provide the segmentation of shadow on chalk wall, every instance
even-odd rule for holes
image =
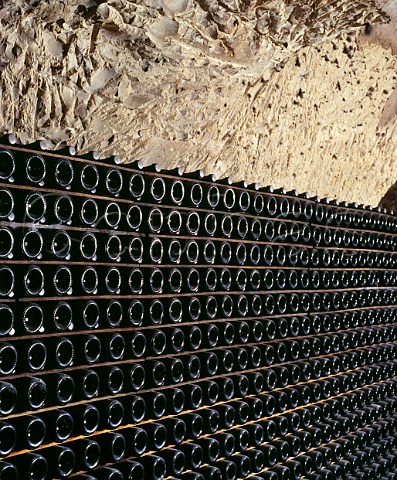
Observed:
[[[392,51],[393,54],[397,55],[397,0],[379,0],[379,3],[384,11],[386,12],[390,20],[387,24],[375,25],[374,26],[368,25],[359,33],[358,42],[362,47],[366,43],[371,43],[380,45],[384,48]],[[384,106],[378,125],[378,128],[383,128],[390,122],[396,119],[397,115],[397,84],[396,87]]]
[[[390,19],[388,24],[372,26],[368,25],[361,30],[359,37],[359,44],[372,43],[380,45],[384,48],[390,50],[393,54],[397,55],[397,0],[378,0]],[[397,113],[397,84],[395,89],[387,100],[382,112],[378,125],[378,129],[384,127],[392,121],[396,121]],[[397,212],[397,182],[390,187],[382,198],[379,203],[379,207]]]
[[[396,182],[388,189],[386,193],[382,198],[379,203],[379,207],[384,208],[388,209],[386,210],[391,210],[397,213],[397,182]]]

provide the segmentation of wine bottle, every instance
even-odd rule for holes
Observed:
[[[5,227],[1,227],[3,228],[0,228],[0,258],[9,258],[9,259],[13,258],[13,251],[15,243],[14,235],[11,230]]]
[[[12,270],[8,267],[4,266],[0,266],[0,274],[2,278],[2,282],[0,286],[0,296],[3,297],[10,297],[14,296],[15,278],[15,276]]]
[[[4,416],[9,414],[13,412],[16,407],[17,399],[17,390],[13,384],[4,381],[0,381],[0,414]]]
[[[197,439],[203,432],[203,428],[204,422],[202,416],[195,413],[185,413],[180,418],[186,425],[186,430],[188,439],[189,438]]]
[[[199,469],[199,471],[206,480],[219,480],[223,479],[221,470],[217,467],[213,466],[204,466]]]
[[[98,409],[95,405],[89,404],[84,404],[73,407],[71,413],[75,421],[75,427],[81,430],[81,434],[90,435],[97,431],[99,427],[100,423],[100,414]]]
[[[200,467],[203,461],[203,451],[200,445],[193,443],[187,443],[179,446],[179,450],[183,452],[185,456],[185,468],[195,469]]]
[[[161,422],[167,430],[167,437],[170,444],[177,444],[181,443],[184,439],[186,434],[186,427],[185,423],[181,420],[177,418],[170,417],[170,418],[165,419]]]
[[[24,201],[25,206],[24,217],[21,221],[38,223],[42,223],[44,221],[47,210],[47,201],[44,195],[40,192],[37,191],[27,194]],[[8,206],[6,202],[5,207]]]
[[[132,479],[137,478],[145,478],[145,473],[142,464],[136,461],[128,460],[126,461],[117,463],[117,468],[124,476],[124,478]]]
[[[48,465],[46,459],[42,455],[34,453],[29,452],[24,455],[23,471],[25,472],[27,478],[34,478],[38,480],[45,480],[47,477],[48,469]]]
[[[165,460],[161,457],[157,455],[149,454],[151,455],[144,456],[140,459],[140,463],[143,465],[146,477],[155,480],[161,480],[165,477],[166,471],[166,464]]]
[[[100,460],[101,454],[101,450],[99,444],[94,440],[87,438],[88,439],[84,439],[76,440],[68,444],[75,454],[76,466],[76,470],[91,470],[98,466]]]
[[[18,480],[18,471],[16,467],[16,466],[11,463],[4,461],[0,461],[0,479],[5,480]]]
[[[18,360],[18,356],[17,351],[14,345],[6,342],[0,342],[0,373],[3,375],[8,375],[12,374],[15,370],[17,366]],[[1,274],[1,269],[0,272]]]
[[[70,438],[73,432],[74,426],[74,421],[72,416],[68,411],[61,409],[57,410],[52,410],[41,415],[44,421],[47,426],[47,438],[51,441],[62,442]]]
[[[69,476],[73,472],[75,464],[75,454],[70,448],[66,446],[57,445],[45,450],[45,457],[47,461],[48,467],[48,473],[55,477],[59,477],[64,478]]]
[[[0,421],[0,453],[2,456],[6,456],[13,451],[16,444],[17,438],[17,432],[13,425],[7,422]]]
[[[23,255],[30,259],[42,259],[44,239],[40,231],[30,230],[24,234],[21,243],[22,251]]]
[[[74,168],[71,162],[67,159],[60,159],[56,164],[54,171],[54,178],[57,184],[62,188],[67,189],[71,188],[74,177]]]
[[[167,474],[172,475],[177,475],[181,474],[185,467],[185,455],[181,450],[172,448],[162,450],[159,454],[166,462],[166,468]]]
[[[99,480],[123,480],[123,476],[119,469],[114,468],[110,467],[104,467],[95,471],[96,478]]]
[[[211,477],[215,479],[220,478],[227,480],[235,479],[236,477],[237,470],[236,465],[235,463],[229,460],[219,460],[213,465],[217,465],[216,466],[217,471],[213,471],[212,470],[213,477]],[[218,476],[217,472],[218,471],[219,472],[219,476]]]
[[[108,432],[98,436],[97,440],[101,448],[101,462],[102,464],[117,462],[121,461],[124,456],[126,452],[126,441],[123,434],[116,432]],[[133,443],[134,446],[140,443],[140,439]],[[140,429],[144,434],[146,434],[144,430]]]
[[[123,404],[119,400],[113,399],[115,400],[104,400],[96,403],[96,406],[103,415],[101,415],[102,424],[104,429],[114,429],[120,426],[124,419],[125,413]]]
[[[14,199],[13,195],[9,189],[4,188],[0,188],[0,219],[4,220],[5,219],[14,220],[15,216],[13,212],[14,208]]]

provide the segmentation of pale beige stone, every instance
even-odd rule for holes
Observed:
[[[396,105],[397,59],[395,55],[396,0],[374,1],[346,0],[229,0],[221,2],[213,0],[113,0],[101,3],[90,0],[56,0],[49,2],[18,1],[5,3],[0,8],[0,117],[2,133],[14,133],[22,143],[45,137],[51,146],[74,145],[81,151],[96,150],[103,156],[119,154],[125,162],[141,159],[146,164],[158,162],[167,169],[179,165],[189,170],[201,168],[220,177],[230,174],[235,181],[243,179],[359,202],[377,204],[396,178],[397,134]],[[366,24],[373,26],[370,35],[359,29]],[[387,12],[392,21],[388,23],[382,8]]]
[[[187,9],[188,4],[188,0],[163,0],[163,6],[167,9],[174,14],[181,13]]]
[[[63,47],[62,43],[58,41],[54,35],[50,32],[44,32],[43,35],[43,39],[42,39],[44,47],[46,51],[50,56],[62,58],[63,54]]]

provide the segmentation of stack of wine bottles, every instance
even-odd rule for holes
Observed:
[[[0,144],[0,479],[17,479],[200,480],[299,480],[392,480],[397,478],[397,322],[397,217],[386,211],[251,185],[206,176],[200,171],[183,174],[179,169],[163,171],[156,166],[143,167],[141,163],[119,164],[116,157],[101,161],[94,153],[78,157],[72,149],[50,152],[37,145],[19,146],[5,139]]]

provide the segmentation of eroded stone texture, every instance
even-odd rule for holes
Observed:
[[[366,42],[380,45],[386,49],[390,49],[393,54],[397,55],[397,0],[379,0],[379,2],[382,6],[383,10],[389,15],[390,20],[387,24],[375,25],[373,26],[369,24],[363,29],[358,38],[359,44],[362,44]],[[396,86],[385,105],[380,118],[378,126],[381,128],[385,126],[397,116],[397,82]]]
[[[235,180],[257,181],[344,199],[376,204],[387,187],[385,183],[397,173],[393,160],[397,149],[396,123],[391,115],[381,133],[377,128],[382,110],[395,85],[396,59],[376,44],[361,42],[358,50],[355,33],[364,24],[375,26],[387,20],[376,1],[312,0],[225,0],[221,2],[210,0],[112,0],[101,2],[82,0],[42,2],[18,0],[0,8],[0,122],[3,132],[13,132],[22,143],[45,137],[51,146],[74,144],[81,150],[98,150],[103,156],[118,153],[125,162],[141,159],[146,163],[158,162],[165,167],[180,165],[190,169],[202,168],[219,176],[232,175]],[[387,0],[386,10],[396,2]]]

